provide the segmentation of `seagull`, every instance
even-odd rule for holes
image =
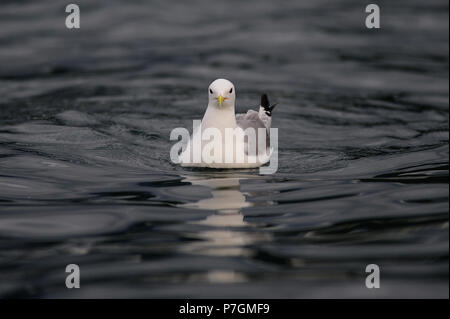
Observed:
[[[269,161],[272,150],[270,146],[270,133],[272,112],[276,104],[270,105],[267,95],[262,94],[258,112],[251,109],[243,114],[235,114],[235,105],[236,91],[233,83],[225,79],[217,79],[210,84],[208,90],[208,106],[201,122],[200,128],[194,131],[179,159],[181,165],[187,167],[232,168],[253,168],[262,166]],[[245,132],[249,129],[255,131],[254,135],[248,134],[236,135],[230,139],[226,139],[226,134],[230,132],[230,129]],[[213,134],[209,137],[214,137],[213,148],[205,137],[206,132],[221,132],[219,137]],[[213,156],[215,160],[205,160],[205,153]],[[194,158],[200,159],[195,162]],[[265,138],[265,143],[261,139]],[[243,153],[243,157],[238,156]]]

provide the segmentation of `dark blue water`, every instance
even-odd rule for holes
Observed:
[[[381,30],[365,29],[364,1],[205,1],[87,1],[77,1],[81,9],[81,30],[66,30],[64,4],[53,1],[2,1],[0,5],[0,297],[40,298],[171,297],[251,297],[255,298],[448,297],[449,213],[448,180],[449,146],[449,54],[448,1],[377,1],[381,8]],[[170,163],[170,129],[181,126],[192,128],[192,120],[201,118],[206,107],[208,83],[221,76],[235,83],[239,113],[256,106],[263,91],[279,104],[273,114],[273,126],[279,128],[279,170],[275,175],[261,176],[257,170],[191,170]],[[74,263],[81,267],[81,289],[65,288],[65,266]],[[381,268],[381,289],[365,288],[365,266],[374,263]]]

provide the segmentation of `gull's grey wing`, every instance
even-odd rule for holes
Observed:
[[[259,115],[259,113],[253,110],[248,110],[246,114],[237,114],[236,117],[237,125],[243,129],[245,130],[246,129],[250,127],[254,128],[256,130],[259,128],[266,128],[265,124]]]
[[[266,148],[270,148],[270,138],[269,134],[271,125],[271,118],[272,112],[276,105],[277,104],[270,105],[268,98],[266,94],[262,94],[261,98],[261,102],[259,107],[259,111],[250,110],[245,114],[237,114],[236,119],[237,125],[243,129],[251,128],[255,129],[256,137],[256,147],[258,150],[258,129],[263,128],[265,129],[266,144]],[[249,143],[248,142],[248,136],[245,136],[246,148],[246,154],[247,152]],[[259,153],[259,150],[256,151]]]
[[[270,105],[268,98],[266,94],[262,94],[261,98],[261,102],[259,108],[259,112],[257,112],[250,110],[245,114],[237,114],[236,117],[237,122],[241,121],[245,122],[246,121],[256,121],[255,125],[260,125],[259,120],[263,123],[265,128],[267,129],[268,133],[270,132],[272,111],[277,104]],[[238,122],[239,127],[240,126]]]
[[[237,114],[236,119],[237,125],[245,131],[248,128],[254,128],[256,136],[256,142],[255,140],[256,145],[257,153],[260,153],[260,150],[258,150],[258,146],[259,130],[257,129],[263,128],[265,132],[266,144],[266,148],[270,148],[270,140],[267,128],[265,124],[261,118],[260,119],[259,113],[253,110],[249,110],[246,114]],[[245,136],[245,143],[248,145],[248,136]],[[246,148],[246,154],[249,155],[247,146]]]

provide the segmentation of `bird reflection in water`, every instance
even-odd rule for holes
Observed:
[[[240,180],[258,177],[251,175],[221,174],[207,175],[195,175],[185,176],[185,181],[189,182],[193,185],[199,185],[209,188],[211,192],[211,197],[199,200],[199,201],[182,205],[183,207],[210,210],[215,211],[205,219],[194,223],[203,226],[197,235],[201,240],[192,242],[185,250],[197,254],[203,254],[221,256],[232,256],[249,255],[244,246],[253,243],[253,238],[249,233],[245,231],[250,225],[244,221],[241,209],[252,205],[252,203],[247,201],[245,195],[240,190]]]
[[[199,255],[222,256],[247,256],[251,255],[251,250],[247,247],[256,241],[262,239],[258,235],[248,229],[253,226],[246,222],[242,213],[242,209],[254,205],[246,200],[245,194],[240,189],[240,181],[248,179],[260,178],[254,175],[234,174],[222,174],[212,174],[183,176],[185,181],[189,182],[193,185],[203,186],[209,188],[211,193],[211,197],[199,200],[195,202],[181,205],[186,208],[204,209],[214,211],[207,218],[193,223],[201,226],[195,234],[188,234],[200,240],[191,241],[187,244],[183,246],[183,252]],[[209,281],[218,282],[233,282],[246,280],[243,275],[229,270],[219,270],[207,273]]]

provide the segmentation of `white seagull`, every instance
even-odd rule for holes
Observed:
[[[275,105],[270,105],[266,94],[262,95],[258,112],[254,110],[249,110],[244,114],[235,114],[235,102],[236,92],[233,83],[225,79],[217,79],[211,83],[208,89],[209,102],[201,123],[200,129],[194,131],[179,159],[182,166],[189,167],[232,168],[252,168],[261,166],[269,161],[272,150],[270,146],[270,138],[271,116]],[[254,130],[255,135],[248,134],[242,135],[237,134],[228,140],[225,135],[231,131],[226,129],[239,130],[248,133],[247,129]],[[208,132],[209,128],[215,129],[215,132],[220,132],[220,137],[210,135],[210,139],[206,140],[204,134]],[[205,154],[212,155],[215,160],[205,159]],[[215,144],[209,142],[214,137]],[[237,154],[243,154],[242,158]],[[265,139],[265,143],[261,139]]]

